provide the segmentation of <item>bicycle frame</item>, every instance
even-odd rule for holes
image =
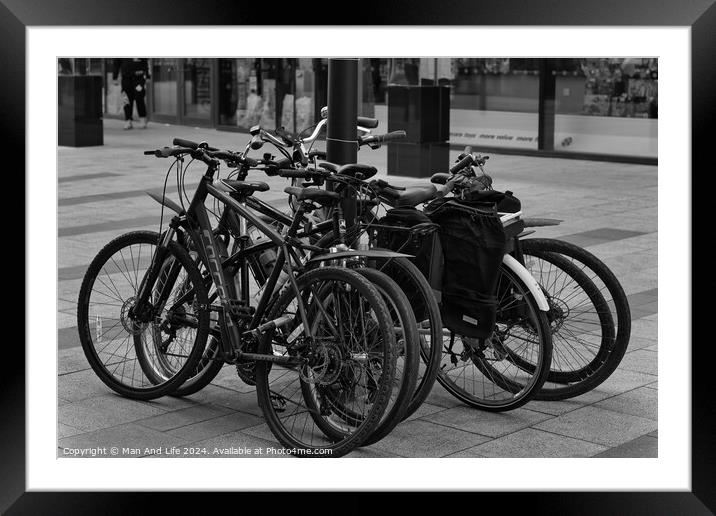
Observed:
[[[280,272],[285,264],[289,271],[288,276],[293,288],[298,292],[298,287],[293,274],[293,262],[300,267],[300,260],[290,250],[289,240],[278,233],[258,216],[213,184],[214,166],[208,165],[207,171],[202,177],[185,215],[174,217],[167,232],[163,236],[152,263],[140,286],[137,305],[144,306],[157,279],[166,255],[169,243],[178,233],[178,229],[183,228],[189,233],[194,242],[198,243],[197,249],[211,276],[219,298],[219,325],[221,333],[221,350],[224,360],[231,362],[239,359],[260,360],[292,364],[297,364],[301,361],[293,358],[242,352],[242,338],[251,334],[256,335],[280,325],[278,320],[259,324],[263,317]],[[245,227],[247,220],[268,237],[270,247],[276,247],[280,249],[276,267],[268,279],[266,288],[259,300],[258,305],[246,330],[242,332],[234,319],[236,299],[228,294],[230,278],[226,274],[223,262],[218,252],[218,247],[204,202],[208,196],[214,197],[231,209],[239,219],[241,226]],[[307,337],[312,338],[311,329],[301,297],[297,296],[298,309]],[[186,292],[181,298],[191,295]],[[199,307],[204,310],[211,307]]]

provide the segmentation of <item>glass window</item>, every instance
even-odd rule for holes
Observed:
[[[192,118],[210,119],[211,115],[211,68],[210,59],[198,58],[200,59],[186,59],[184,70],[184,116]]]
[[[173,59],[161,58],[159,59],[152,59],[151,75],[152,81],[152,86],[149,90],[152,95],[152,108],[154,113],[162,115],[175,116],[178,114],[177,107],[178,59]]]
[[[586,59],[564,59],[556,65],[555,124],[554,144],[556,150],[568,152],[588,152],[657,157],[658,60],[654,58],[590,58]]]
[[[310,127],[315,123],[315,95],[316,75],[313,68],[313,59],[302,59],[296,59],[295,76],[295,104],[294,109],[295,127],[296,131],[301,131]]]

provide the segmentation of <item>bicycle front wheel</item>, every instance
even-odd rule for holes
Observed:
[[[114,239],[101,250],[89,266],[80,289],[77,312],[79,337],[87,360],[100,379],[109,387],[125,397],[146,400],[169,394],[180,385],[195,368],[205,348],[209,327],[209,312],[204,308],[207,304],[207,291],[198,270],[185,250],[172,241],[162,262],[157,264],[157,252],[160,235],[154,232],[139,231],[125,234]],[[149,297],[149,314],[141,317],[134,313],[140,285],[150,269],[158,270],[157,284],[161,286],[161,293],[155,290]]]
[[[393,321],[388,308],[379,291],[364,277],[352,270],[336,267],[322,267],[303,274],[297,278],[298,293],[292,287],[284,291],[267,316],[268,321],[288,317],[289,322],[265,334],[259,348],[261,353],[274,355],[273,362],[257,361],[256,374],[258,400],[268,426],[280,443],[294,454],[301,456],[343,456],[358,446],[376,429],[386,410],[393,387],[396,363],[396,342]],[[311,338],[307,334],[298,311],[298,298],[303,302],[309,323]],[[291,357],[293,366],[277,361],[276,356]]]

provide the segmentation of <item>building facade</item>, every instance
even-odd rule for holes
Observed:
[[[624,158],[657,159],[658,63],[657,58],[567,58],[563,59],[471,58],[366,58],[360,60],[359,113],[381,119],[381,127],[386,130],[390,85],[450,85],[450,143],[481,148],[533,152],[590,154]],[[310,58],[150,58],[151,79],[147,97],[150,121],[210,127],[225,130],[247,132],[252,125],[259,124],[267,130],[282,126],[296,133],[313,125],[327,101],[328,59]],[[58,73],[99,74],[104,77],[103,111],[106,117],[121,117],[121,99],[119,88],[112,83],[112,59],[74,58],[58,60]]]

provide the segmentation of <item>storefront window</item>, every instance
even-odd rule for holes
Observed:
[[[295,71],[295,127],[296,131],[300,131],[310,128],[315,122],[315,95],[316,75],[313,68],[313,59],[297,59]]]
[[[658,60],[654,58],[593,58],[589,59],[562,59],[556,68],[556,107],[554,143],[556,150],[568,152],[586,152],[648,156],[655,157],[657,153],[658,77]]]
[[[186,59],[184,71],[184,116],[192,118],[209,119],[211,116],[211,68],[210,59]]]
[[[152,97],[152,107],[155,114],[170,116],[177,116],[177,89],[179,77],[178,76],[178,59],[172,59],[160,58],[158,59],[152,59],[151,76],[152,78],[150,90]]]

